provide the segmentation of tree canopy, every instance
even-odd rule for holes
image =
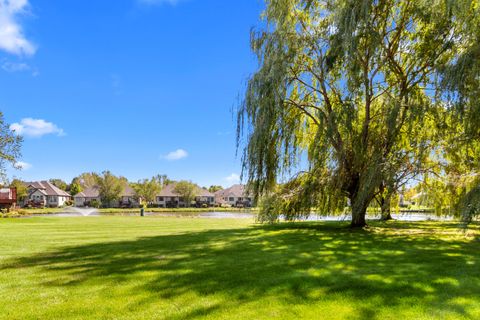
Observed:
[[[178,194],[182,197],[184,202],[187,206],[191,204],[195,199],[198,186],[193,183],[189,181],[180,181],[175,185],[174,192]]]
[[[134,188],[138,196],[142,199],[148,204],[154,203],[156,195],[160,192],[162,188],[161,182],[162,181],[155,177],[151,179],[145,179],[138,181],[135,185],[134,183]]]
[[[11,130],[9,125],[5,122],[4,117],[2,112],[0,112],[0,179],[6,180],[6,165],[9,164],[14,167],[18,167],[18,161],[21,155],[21,144],[23,140],[20,136],[16,135],[14,131]]]
[[[105,171],[101,173],[103,174],[97,176],[96,181],[96,185],[98,186],[99,190],[100,197],[103,205],[111,206],[113,201],[115,201],[119,199],[121,195],[125,188],[126,182],[123,178],[115,176],[109,171]]]
[[[438,147],[439,135],[445,131],[445,117],[451,110],[445,88],[464,93],[465,98],[474,99],[462,85],[455,87],[444,82],[447,72],[450,78],[466,84],[468,79],[457,77],[463,68],[456,68],[459,57],[478,54],[478,41],[473,45],[474,35],[466,36],[461,30],[468,29],[478,37],[478,1],[470,0],[449,1],[439,0],[274,0],[268,1],[264,15],[265,27],[252,33],[252,48],[258,57],[259,69],[248,82],[245,98],[239,109],[237,139],[239,145],[245,135],[243,164],[250,188],[257,197],[275,193],[274,199],[265,207],[264,214],[274,219],[281,213],[292,218],[309,214],[313,208],[326,212],[343,209],[348,202],[352,215],[352,227],[364,227],[367,208],[376,196],[385,192],[385,187],[394,188],[403,181],[421,173]],[[294,177],[279,191],[277,184],[279,177]],[[302,158],[306,158],[307,165],[304,171],[294,172]],[[468,78],[478,79],[478,72]]]

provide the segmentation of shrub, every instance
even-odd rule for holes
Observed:
[[[90,203],[90,207],[97,208],[97,209],[101,207],[101,203],[97,200],[92,200]]]

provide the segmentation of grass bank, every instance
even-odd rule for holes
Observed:
[[[480,227],[477,223],[466,235],[454,223],[372,223],[372,227],[363,231],[351,231],[341,223],[305,223],[264,226],[253,225],[253,220],[118,217],[64,218],[37,218],[27,219],[0,219],[0,319],[297,319],[480,319]]]
[[[234,213],[245,212],[257,212],[256,208],[247,209],[233,208],[146,208],[145,211],[147,212],[162,213],[187,213],[192,214],[196,213],[213,212],[230,212]],[[42,208],[22,209],[18,209],[13,211],[8,214],[4,214],[4,216],[24,216],[44,214],[46,215],[51,214],[55,214],[67,212],[71,212],[75,209],[71,207],[66,207],[64,208]],[[137,208],[130,209],[128,208],[102,208],[97,210],[101,213],[108,214],[135,213],[139,213],[141,209]]]

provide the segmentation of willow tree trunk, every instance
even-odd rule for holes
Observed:
[[[362,228],[366,226],[367,226],[366,221],[366,215],[368,206],[370,202],[366,196],[360,195],[358,193],[350,198],[352,210],[352,215],[351,228]]]
[[[391,193],[388,193],[387,195],[381,198],[381,220],[384,221],[393,220],[393,218],[391,215],[391,197],[392,197]]]

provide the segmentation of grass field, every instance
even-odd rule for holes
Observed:
[[[310,223],[257,226],[251,220],[215,219],[108,217],[71,218],[42,218],[25,219],[0,219],[0,319],[301,319],[480,319],[480,226],[476,225],[465,234],[453,223],[375,223],[366,231],[351,231],[338,223]]]

